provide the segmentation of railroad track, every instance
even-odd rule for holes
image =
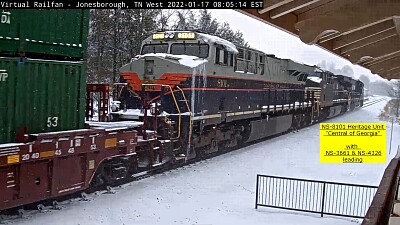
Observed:
[[[378,99],[365,103],[361,108],[363,108],[371,106],[385,100],[385,98],[382,98]]]
[[[150,171],[146,171],[134,174],[130,177],[122,179],[111,186],[107,186],[93,187],[86,190],[69,195],[49,200],[46,200],[5,211],[6,214],[0,214],[0,224],[11,224],[18,221],[18,219],[22,219],[31,217],[37,214],[44,213],[51,211],[61,210],[70,206],[75,202],[86,201],[90,201],[97,196],[105,194],[114,194],[125,185],[130,186],[132,182],[141,180],[159,174],[179,168],[183,168],[205,160],[231,152],[257,143],[293,132],[293,130],[288,130],[288,131],[272,136],[241,145],[236,147],[223,149],[217,152],[198,159],[190,160],[185,163],[167,164],[164,166]],[[385,100],[385,98],[380,98],[367,103],[360,108],[364,108],[378,103]],[[313,123],[302,127],[302,129],[313,125]]]

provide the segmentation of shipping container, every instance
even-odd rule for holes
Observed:
[[[0,144],[10,142],[16,142],[16,135],[27,129],[30,134],[35,133],[77,129],[84,128],[85,118],[86,62],[58,61],[0,57]]]
[[[35,10],[31,9],[20,10],[0,9],[1,13],[0,34],[0,55],[19,55],[24,54],[29,57],[36,58],[42,58],[45,56],[51,59],[71,58],[85,58],[87,50],[87,43],[89,20],[89,10],[71,10],[39,9]]]

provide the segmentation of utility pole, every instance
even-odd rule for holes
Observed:
[[[391,153],[392,140],[393,132],[393,123],[394,119],[392,116],[391,130],[390,146],[389,151],[389,156]]]

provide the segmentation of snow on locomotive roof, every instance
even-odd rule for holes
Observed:
[[[319,67],[315,67],[315,72],[324,72],[324,70],[323,70]]]
[[[322,81],[322,78],[316,77],[308,77],[306,78],[314,82],[319,83]]]
[[[164,53],[147,53],[149,54],[145,54],[138,57],[140,58],[146,56],[150,56],[159,57],[167,59],[171,59],[179,61],[180,64],[185,66],[193,68],[198,66],[208,61],[205,59],[200,58],[196,56],[182,55],[175,55]]]
[[[214,43],[222,45],[226,47],[228,51],[234,52],[235,54],[239,53],[239,52],[234,44],[231,42],[222,38],[212,35],[194,31],[163,31],[162,33],[168,34],[171,33],[196,33],[197,35],[197,39],[202,39],[204,42],[209,43]]]
[[[198,33],[198,38],[202,39],[205,42],[210,42],[223,45],[227,47],[227,50],[233,52],[237,54],[238,52],[238,51],[235,45],[231,42],[224,39],[220,38],[216,36],[211,35],[202,33]]]

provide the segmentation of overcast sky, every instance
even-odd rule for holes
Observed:
[[[352,63],[325,50],[316,46],[308,45],[302,42],[299,38],[274,27],[233,10],[225,9],[220,9],[216,10],[210,10],[213,16],[220,22],[224,21],[229,22],[230,26],[235,30],[241,30],[244,35],[245,40],[249,42],[250,46],[269,54],[273,54],[280,58],[287,58],[310,65],[316,65],[323,60],[334,63],[339,70],[346,65],[350,66],[354,70],[354,75],[357,79],[362,74],[367,75],[371,81],[383,80],[380,76],[371,74],[371,71],[362,67],[354,65]]]

